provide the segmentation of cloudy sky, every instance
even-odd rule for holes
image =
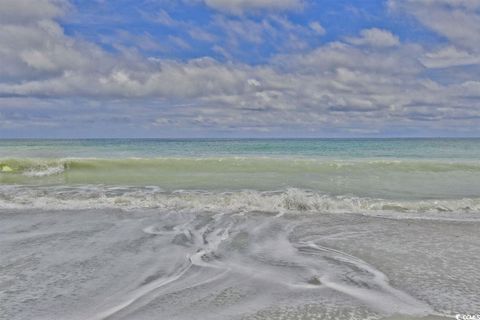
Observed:
[[[424,136],[480,136],[480,0],[135,0],[0,0],[0,137],[359,137]]]

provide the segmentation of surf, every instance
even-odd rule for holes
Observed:
[[[345,213],[389,216],[387,217],[408,218],[448,217],[452,219],[465,213],[476,219],[480,219],[480,198],[401,200],[361,197],[350,195],[334,196],[313,191],[292,188],[284,190],[270,191],[244,190],[224,192],[193,190],[186,190],[166,191],[156,186],[142,187],[85,185],[81,186],[0,186],[0,209],[22,210],[31,209],[56,210],[118,209],[124,211],[131,211],[147,209],[156,210],[163,212],[179,212],[192,213],[213,212],[236,213],[264,212],[274,214],[328,214]]]
[[[120,158],[116,159],[98,158],[1,158],[0,185],[72,185],[82,185],[157,186],[167,191],[183,190],[234,191],[247,189],[261,191],[267,191],[294,188],[317,191],[325,194],[394,199],[416,199],[475,198],[479,196],[480,184],[480,162],[475,160],[461,161],[404,159],[360,159],[350,160],[279,157],[164,157],[160,158]]]

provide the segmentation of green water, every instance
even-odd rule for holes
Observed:
[[[480,196],[480,139],[411,139],[285,140],[115,140],[0,140],[0,185],[33,185],[37,186],[62,185],[156,186],[166,191],[183,190],[228,191],[248,190],[265,191],[275,191],[293,188],[313,191],[329,195],[341,195],[395,199],[451,199],[474,198]]]

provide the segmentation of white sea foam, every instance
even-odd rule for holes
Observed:
[[[57,164],[59,165],[41,167],[39,168],[31,168],[27,170],[22,173],[24,176],[31,177],[45,177],[49,176],[56,175],[63,173],[65,170],[64,164]]]
[[[352,196],[334,196],[306,190],[294,189],[266,192],[248,190],[228,192],[185,191],[166,192],[157,187],[117,187],[95,186],[55,187],[37,186],[0,186],[0,208],[7,209],[28,209],[32,208],[50,210],[89,209],[121,209],[125,210],[146,209],[158,209],[164,211],[193,212],[249,212],[256,211],[278,213],[356,213],[369,214],[392,213],[400,214],[417,213],[469,213],[473,214],[480,213],[480,198],[413,200],[393,200],[369,198]]]

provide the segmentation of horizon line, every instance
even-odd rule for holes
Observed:
[[[374,140],[397,139],[472,139],[480,139],[480,136],[387,136],[383,137],[92,137],[58,137],[54,138],[48,137],[14,137],[6,138],[0,137],[0,141],[15,140],[344,140],[348,139],[355,140]]]

